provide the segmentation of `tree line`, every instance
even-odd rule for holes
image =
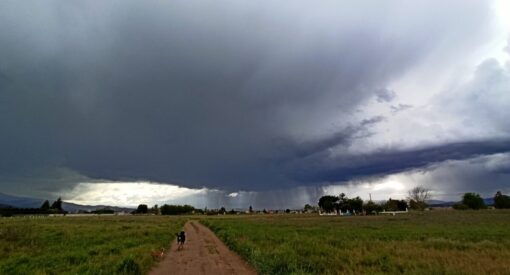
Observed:
[[[334,196],[330,195],[322,196],[319,200],[318,204],[321,210],[327,213],[339,213],[362,214],[373,214],[384,210],[389,211],[406,211],[409,207],[407,202],[404,200],[395,200],[390,198],[388,201],[383,204],[378,204],[372,201],[365,202],[359,197],[352,198],[348,198],[343,192],[338,196]]]
[[[338,196],[327,195],[320,198],[318,204],[319,208],[326,213],[330,213],[334,212],[339,213],[364,214],[373,214],[384,211],[405,211],[409,209],[420,210],[424,210],[427,206],[427,202],[431,197],[431,191],[428,189],[419,186],[409,190],[407,200],[395,200],[390,198],[389,200],[383,203],[376,203],[370,200],[368,202],[364,202],[359,196],[354,198],[348,198],[343,192]]]
[[[198,210],[193,207],[194,206],[188,205],[170,205],[166,204],[160,207],[157,206],[159,205],[155,205],[151,208],[147,208],[149,207],[145,204],[141,204],[137,207],[138,208],[131,213],[134,214],[143,214],[166,215],[183,215],[192,214],[196,212]]]
[[[10,207],[0,208],[0,216],[26,215],[36,215],[59,214],[67,214],[67,211],[63,210],[62,205],[63,201],[60,197],[50,205],[49,201],[45,200],[42,205],[38,208],[22,208]]]
[[[381,203],[376,203],[372,201],[364,202],[360,197],[348,198],[343,192],[339,196],[327,195],[323,196],[319,199],[318,204],[320,210],[329,213],[373,214],[384,211],[406,211],[407,209],[418,210],[425,210],[428,206],[427,201],[431,199],[431,194],[430,190],[422,187],[416,187],[408,191],[408,197],[404,200],[395,200],[390,198],[388,201]],[[484,209],[488,208],[484,200],[479,194],[473,193],[465,193],[460,201],[452,206],[456,210],[475,209]],[[510,209],[510,196],[505,195],[498,191],[494,197],[494,208],[499,209]],[[304,206],[305,212],[312,211],[313,207],[308,204]]]
[[[461,202],[454,204],[452,208],[459,210],[464,210],[471,209],[475,210],[484,209],[488,208],[483,198],[479,194],[475,193],[465,193],[462,198]],[[510,196],[502,194],[500,191],[497,191],[493,199],[495,204],[493,204],[494,208],[499,209],[510,209]]]

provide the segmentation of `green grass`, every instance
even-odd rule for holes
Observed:
[[[434,211],[393,216],[359,217],[323,217],[307,215],[260,215],[231,217],[205,218],[201,221],[211,228],[226,244],[245,258],[262,274],[394,274],[398,273],[415,274],[510,274],[510,211],[489,210],[479,211],[439,211]]]
[[[31,218],[24,217],[0,218],[0,274],[135,274],[146,273],[156,261],[150,253],[162,248],[168,248],[175,235],[182,227],[185,219],[153,216],[112,216],[108,217],[53,217]]]
[[[481,211],[434,211],[393,216],[357,217],[321,217],[314,215],[278,215],[202,216],[201,221],[208,226],[235,251],[242,255],[262,274],[394,274],[510,274],[510,211],[485,210]],[[114,216],[110,217],[88,217],[0,218],[0,274],[145,274],[156,262],[151,252],[168,247],[177,232],[189,217],[133,216]]]

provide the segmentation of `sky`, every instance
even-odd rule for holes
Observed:
[[[139,204],[191,204],[198,207],[257,208],[298,208],[307,203],[316,204],[321,195],[343,193],[367,199],[405,198],[407,191],[416,186],[430,188],[435,200],[458,200],[463,192],[477,192],[490,198],[497,190],[510,193],[510,3],[503,1],[249,1],[245,0],[195,1],[0,1],[0,192],[49,199],[60,196],[67,202],[135,206]]]

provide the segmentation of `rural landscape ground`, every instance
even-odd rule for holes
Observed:
[[[209,261],[212,265],[225,265],[218,273],[239,274],[228,262],[238,256],[223,258],[226,253],[230,253],[214,235],[199,224],[207,226],[234,252],[238,254],[241,267],[243,258],[258,274],[388,274],[402,273],[411,274],[508,274],[510,267],[510,211],[502,210],[458,211],[450,210],[435,210],[391,216],[356,216],[348,217],[311,215],[307,214],[196,216],[179,217],[157,216],[136,216],[46,217],[38,218],[16,217],[0,218],[0,274],[145,274],[151,272],[157,274],[159,268],[166,268],[166,274],[175,274],[175,264],[182,270],[192,266],[193,274],[212,273],[211,268],[203,272],[199,269]],[[175,234],[184,227],[188,235],[187,243],[183,251],[177,251],[173,241]]]

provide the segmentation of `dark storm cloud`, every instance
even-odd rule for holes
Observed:
[[[358,156],[347,166],[347,160],[318,161],[302,167],[303,159],[316,158],[329,148],[346,146],[364,130],[344,118],[360,104],[373,97],[375,91],[422,61],[441,41],[456,40],[454,47],[441,49],[461,53],[458,45],[475,46],[482,41],[488,27],[489,7],[481,1],[423,2],[418,3],[357,1],[351,3],[292,1],[284,2],[222,1],[206,2],[184,1],[161,2],[133,1],[14,2],[2,1],[0,5],[0,173],[12,179],[31,170],[52,167],[66,167],[91,178],[112,179],[142,179],[176,183],[192,187],[206,186],[231,190],[259,190],[325,180],[345,179],[358,175],[389,172],[456,156],[452,150],[440,157],[428,157],[426,151],[420,151],[416,161],[412,153],[377,153],[369,163],[362,160],[373,156]],[[392,100],[391,92],[380,95],[382,100]],[[407,158],[409,165],[397,160],[398,156]],[[393,159],[397,164],[383,164],[386,159]],[[338,123],[340,130],[325,126]],[[458,19],[458,12],[465,14],[461,23]]]
[[[479,156],[510,152],[510,140],[506,139],[504,140],[478,141],[444,144],[424,148],[401,151],[397,150],[388,150],[372,153],[369,155],[354,155],[344,154],[337,156],[333,156],[328,152],[314,155],[314,157],[297,161],[288,169],[293,172],[296,179],[302,182],[339,182],[348,180],[356,176],[374,176],[384,174],[396,173],[417,168],[425,168],[429,165],[450,160],[463,160],[473,158]]]
[[[475,192],[480,193],[484,198],[493,197],[498,190],[506,193],[510,193],[510,173],[501,170],[501,168],[510,167],[510,153],[504,154],[496,154],[476,157],[471,159],[463,160],[448,161],[430,166],[425,173],[414,174],[413,179],[417,180],[422,184],[434,190],[435,196],[444,200],[458,201],[465,192]]]

